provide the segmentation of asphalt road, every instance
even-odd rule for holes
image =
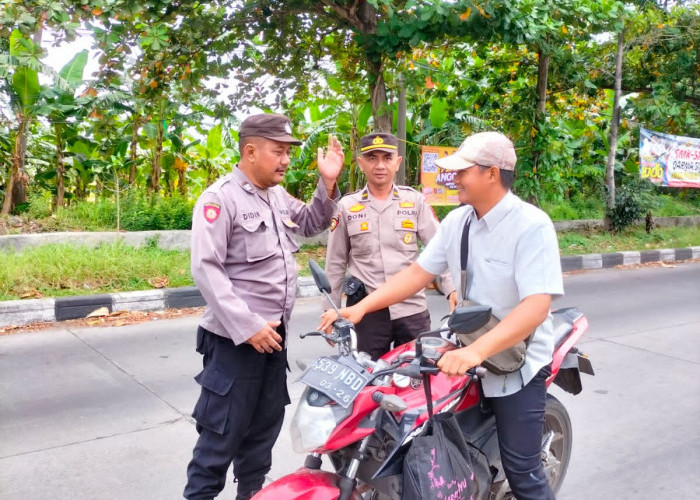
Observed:
[[[112,328],[56,328],[48,331],[0,336],[0,499],[145,499],[179,499],[196,433],[189,415],[199,392],[193,378],[202,363],[193,348],[197,317]],[[553,389],[570,411],[574,432],[573,458],[559,500],[612,499],[616,500],[695,499],[700,486],[700,342],[700,262],[672,266],[591,271],[565,278],[566,295],[555,307],[574,305],[586,312],[592,326],[580,345],[592,360],[597,376],[584,378],[584,392],[575,397]],[[321,307],[320,299],[301,299],[293,315],[290,354],[293,369],[290,382],[300,374],[293,360],[332,351],[318,338],[299,340],[296,334],[315,327]],[[273,479],[298,468],[304,458],[291,451],[287,421],[274,451]],[[448,309],[443,297],[434,295],[429,297],[435,321]],[[230,483],[219,498],[232,500],[236,489]],[[300,383],[290,383],[290,391],[295,403],[301,391]]]

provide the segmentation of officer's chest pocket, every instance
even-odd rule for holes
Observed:
[[[394,243],[395,247],[400,251],[409,252],[417,252],[417,223],[415,219],[409,218],[395,218],[393,225],[394,232],[396,236]]]
[[[372,233],[372,227],[373,221],[366,219],[349,221],[347,225],[349,240],[350,238],[350,253],[354,256],[364,256],[373,255],[379,252],[377,238]]]
[[[244,221],[241,225],[244,230],[242,233],[244,240],[247,262],[257,262],[271,257],[276,254],[279,243],[277,236],[273,229],[271,219],[258,218],[251,221]]]
[[[296,253],[301,248],[297,240],[294,232],[299,226],[290,219],[283,219],[283,224],[285,227],[285,231],[286,239],[285,243],[287,247],[292,253]]]

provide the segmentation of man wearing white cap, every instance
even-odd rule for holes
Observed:
[[[446,353],[437,364],[448,375],[460,375],[492,356],[530,337],[524,365],[517,371],[502,376],[489,372],[482,382],[484,393],[495,414],[502,461],[511,488],[517,500],[550,500],[555,498],[543,470],[540,454],[546,402],[546,379],[549,374],[554,344],[550,308],[552,300],[563,295],[563,286],[556,234],[551,220],[543,211],[521,200],[510,191],[514,177],[516,158],[513,143],[500,132],[483,132],[468,137],[454,154],[436,161],[440,168],[457,172],[454,179],[460,201],[466,205],[453,211],[444,219],[438,232],[426,247],[416,262],[387,281],[384,285],[353,307],[341,310],[342,316],[356,323],[367,313],[400,301],[423,287],[446,269],[450,270],[455,283],[460,283],[462,232],[468,231],[467,287],[466,299],[492,307],[493,315],[502,320],[469,346]],[[322,317],[321,328],[328,327],[335,318],[335,313],[327,312]]]

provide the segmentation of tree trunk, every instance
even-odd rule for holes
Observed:
[[[540,124],[544,121],[546,109],[546,103],[548,80],[548,70],[550,62],[550,56],[543,53],[541,47],[538,51],[538,76],[536,92],[537,92],[537,100],[535,112],[535,118],[534,122],[535,134],[533,141],[537,138],[540,132]],[[533,165],[532,174],[539,184],[539,158],[541,154],[541,150],[537,146],[533,146]],[[535,197],[529,196],[528,201],[534,204],[539,205],[538,201]]]
[[[152,169],[150,183],[150,191],[157,194],[159,189],[160,179],[162,170],[161,163],[163,146],[164,134],[163,122],[161,118],[159,118],[157,124],[157,131],[155,148],[154,148],[152,160]]]
[[[396,178],[396,183],[402,185],[406,183],[406,167],[407,163],[406,158],[406,87],[403,79],[403,75],[400,75],[399,80],[400,87],[399,92],[397,118],[397,136],[399,140],[398,153],[402,158],[402,159]]]
[[[381,132],[392,133],[392,114],[387,105],[386,85],[383,76],[383,66],[381,62],[371,61],[368,57],[367,64],[370,96],[371,100],[375,132]]]
[[[184,170],[179,170],[178,173],[178,188],[181,195],[184,196],[187,194],[186,178]]]
[[[25,161],[29,123],[31,119],[30,117],[21,115],[20,122],[15,139],[12,161],[12,167],[9,173],[5,190],[5,198],[0,213],[4,215],[10,214],[19,203],[25,203],[27,199],[26,193],[28,185],[28,177],[23,173]]]
[[[614,88],[614,95],[613,114],[609,132],[609,149],[606,167],[606,184],[607,190],[605,226],[607,230],[611,230],[612,226],[609,212],[615,208],[615,167],[616,147],[618,135],[620,118],[620,105],[622,74],[624,35],[624,30],[618,34]]]
[[[56,164],[57,186],[55,205],[57,207],[64,207],[65,205],[64,199],[65,191],[65,185],[64,178],[65,170],[62,137],[62,127],[58,124],[54,124],[54,128],[56,140]]]
[[[537,101],[536,112],[539,118],[545,114],[546,99],[548,80],[548,70],[550,62],[550,56],[543,54],[541,48],[538,53],[538,70],[537,93]]]
[[[142,118],[140,114],[135,114],[133,118],[133,122],[132,135],[130,146],[130,160],[129,181],[129,185],[133,185],[135,181],[137,170],[137,166],[136,162],[137,158],[138,134],[140,127]]]

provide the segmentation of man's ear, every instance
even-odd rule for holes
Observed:
[[[254,159],[256,155],[257,151],[257,144],[253,141],[249,141],[245,144],[243,152],[243,156],[250,161]]]

